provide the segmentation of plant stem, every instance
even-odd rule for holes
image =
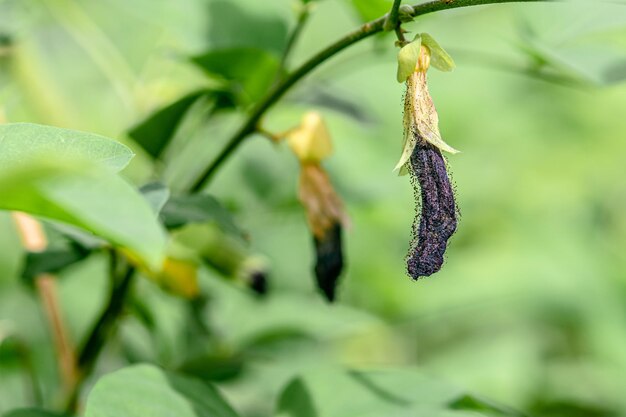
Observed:
[[[58,357],[58,366],[63,388],[68,391],[74,384],[76,378],[75,353],[65,323],[60,305],[57,291],[56,278],[50,274],[38,274],[33,281],[50,329],[54,346]],[[23,247],[30,252],[43,252],[48,245],[46,234],[40,222],[25,213],[13,212],[12,216],[21,239]]]
[[[280,63],[278,72],[278,76],[281,77],[287,66],[287,62],[290,55],[301,34],[304,27],[310,15],[311,6],[310,4],[306,4],[301,6],[301,7],[296,24],[288,40],[282,55]]]
[[[58,358],[58,365],[61,375],[64,390],[70,390],[76,379],[77,371],[75,364],[75,353],[66,328],[60,306],[56,282],[56,277],[49,274],[40,274],[34,280],[35,286],[49,324]]]
[[[402,0],[394,0],[392,7],[385,21],[383,28],[386,31],[391,31],[396,29],[399,25],[399,8]]]
[[[209,165],[191,187],[191,191],[199,191],[205,187],[220,167],[247,136],[256,132],[258,123],[264,114],[297,82],[321,64],[344,49],[362,40],[382,31],[386,19],[386,15],[377,19],[364,24],[356,30],[349,33],[313,56],[272,88],[265,97],[255,105],[247,119],[241,127],[231,138],[210,166]],[[470,6],[504,3],[521,2],[552,1],[550,0],[435,0],[413,6],[413,17],[444,10]]]
[[[124,305],[126,300],[136,271],[134,267],[128,264],[121,255],[112,250],[110,253],[110,267],[111,289],[108,302],[102,313],[94,325],[82,348],[79,353],[77,361],[78,375],[76,382],[69,396],[66,408],[68,412],[75,410],[82,383],[89,377],[107,340],[111,335],[119,318],[122,314]]]

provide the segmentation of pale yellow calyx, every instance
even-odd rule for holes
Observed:
[[[394,170],[400,170],[400,176],[407,172],[402,169],[408,162],[418,141],[425,141],[445,152],[455,153],[459,152],[443,141],[439,129],[439,118],[432,99],[428,90],[426,71],[417,71],[410,75],[406,82],[407,92],[406,90],[404,109],[404,133],[402,155]],[[427,64],[428,62],[425,54],[423,64]]]
[[[295,128],[287,134],[287,142],[294,153],[302,163],[318,163],[331,154],[333,149],[330,135],[321,115],[316,112],[309,112],[305,114],[299,127]]]

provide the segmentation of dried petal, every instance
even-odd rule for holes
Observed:
[[[309,225],[314,235],[321,239],[331,227],[337,223],[347,223],[347,217],[343,210],[343,206],[340,199],[334,190],[327,175],[321,166],[317,164],[306,164],[301,166],[301,171],[299,189],[299,199],[305,208]]]
[[[419,217],[419,225],[415,222],[413,226],[414,239],[407,260],[407,272],[414,280],[438,272],[443,263],[448,241],[457,228],[456,205],[452,188],[447,174],[445,162],[439,150],[430,144],[419,141],[411,157],[410,164],[410,169],[415,181],[416,199],[418,192],[421,199],[421,213]]]
[[[406,81],[406,90],[404,106],[404,132],[403,149],[401,157],[394,170],[399,170],[409,161],[416,145],[416,139],[418,136],[427,142],[444,151],[452,153],[457,153],[458,151],[445,143],[441,137],[438,125],[439,122],[438,115],[428,89],[426,71],[430,54],[429,49],[423,46],[420,53],[420,57],[417,70],[410,75]]]
[[[410,111],[415,128],[419,136],[439,149],[452,153],[457,153],[458,151],[448,145],[442,140],[438,125],[439,121],[437,112],[428,90],[426,72],[415,72],[407,81],[407,97],[408,103],[405,102],[405,111]]]
[[[334,299],[337,280],[344,266],[341,239],[342,226],[348,223],[347,217],[343,210],[341,201],[335,192],[326,173],[319,164],[306,164],[302,166],[300,179],[299,198],[306,210],[309,226],[312,232],[316,251],[316,259],[315,272],[318,286],[330,301]]]

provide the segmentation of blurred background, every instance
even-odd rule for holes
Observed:
[[[421,17],[406,26],[411,32],[429,32],[454,58],[458,67],[451,73],[429,72],[430,90],[438,110],[443,138],[462,153],[448,157],[462,218],[440,273],[415,283],[405,275],[405,261],[416,207],[409,179],[391,173],[401,151],[403,86],[395,82],[396,52],[393,35],[378,35],[335,56],[294,88],[265,118],[264,128],[280,132],[297,125],[304,111],[316,109],[326,118],[336,151],[325,164],[353,222],[345,237],[346,268],[336,304],[327,304],[317,292],[312,274],[313,246],[297,196],[298,163],[285,145],[275,145],[261,136],[251,137],[222,169],[207,190],[229,209],[250,238],[251,250],[266,257],[271,265],[271,292],[263,301],[205,269],[200,282],[209,304],[200,321],[211,329],[195,363],[180,363],[190,339],[189,301],[167,294],[148,281],[137,282],[137,301],[122,321],[118,337],[107,346],[96,373],[101,374],[133,362],[147,361],[219,381],[220,388],[244,416],[270,415],[274,399],[291,376],[305,369],[341,366],[360,369],[408,367],[537,416],[626,416],[626,139],[626,3],[594,1],[508,4],[454,10]],[[7,122],[27,121],[89,131],[117,138],[139,154],[124,175],[139,186],[152,178],[152,159],[127,136],[130,129],[158,109],[199,88],[214,84],[188,58],[218,47],[251,46],[279,55],[295,22],[298,2],[287,0],[106,0],[0,0],[0,115]],[[19,278],[23,256],[10,216],[3,213],[0,217],[0,341],[9,334],[17,335],[31,348],[47,401],[52,397],[57,376],[53,349],[37,300]],[[179,133],[181,146],[173,150],[162,177],[173,190],[184,185],[190,172],[207,164],[242,120],[241,113],[233,112],[206,120],[189,114]],[[291,68],[366,20],[385,14],[391,1],[319,0],[288,63]],[[61,272],[59,280],[61,303],[73,340],[81,340],[102,307],[106,294],[105,258],[94,256]],[[30,403],[21,368],[10,355],[0,355],[0,413]]]

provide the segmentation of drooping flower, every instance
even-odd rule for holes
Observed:
[[[315,247],[316,258],[314,270],[318,287],[330,302],[334,300],[339,277],[345,265],[342,244],[342,232],[348,221],[340,198],[334,189],[326,172],[321,164],[322,160],[332,153],[332,144],[329,133],[320,115],[314,112],[308,112],[304,117],[300,126],[288,133],[287,140],[291,149],[299,159],[301,167],[299,183],[299,198],[306,211],[308,224],[312,234]]]
[[[410,173],[414,186],[417,203],[421,210],[413,225],[413,238],[407,258],[407,272],[414,279],[433,274],[441,269],[448,241],[457,228],[457,209],[451,184],[446,169],[446,163],[441,153],[442,150],[452,153],[458,152],[443,141],[438,126],[439,118],[427,86],[427,71],[431,64],[441,70],[450,70],[455,66],[449,56],[428,34],[419,34],[415,40],[401,49],[398,58],[398,80],[406,83],[406,90],[404,110],[404,129],[403,152],[395,169],[400,170],[400,174]]]

